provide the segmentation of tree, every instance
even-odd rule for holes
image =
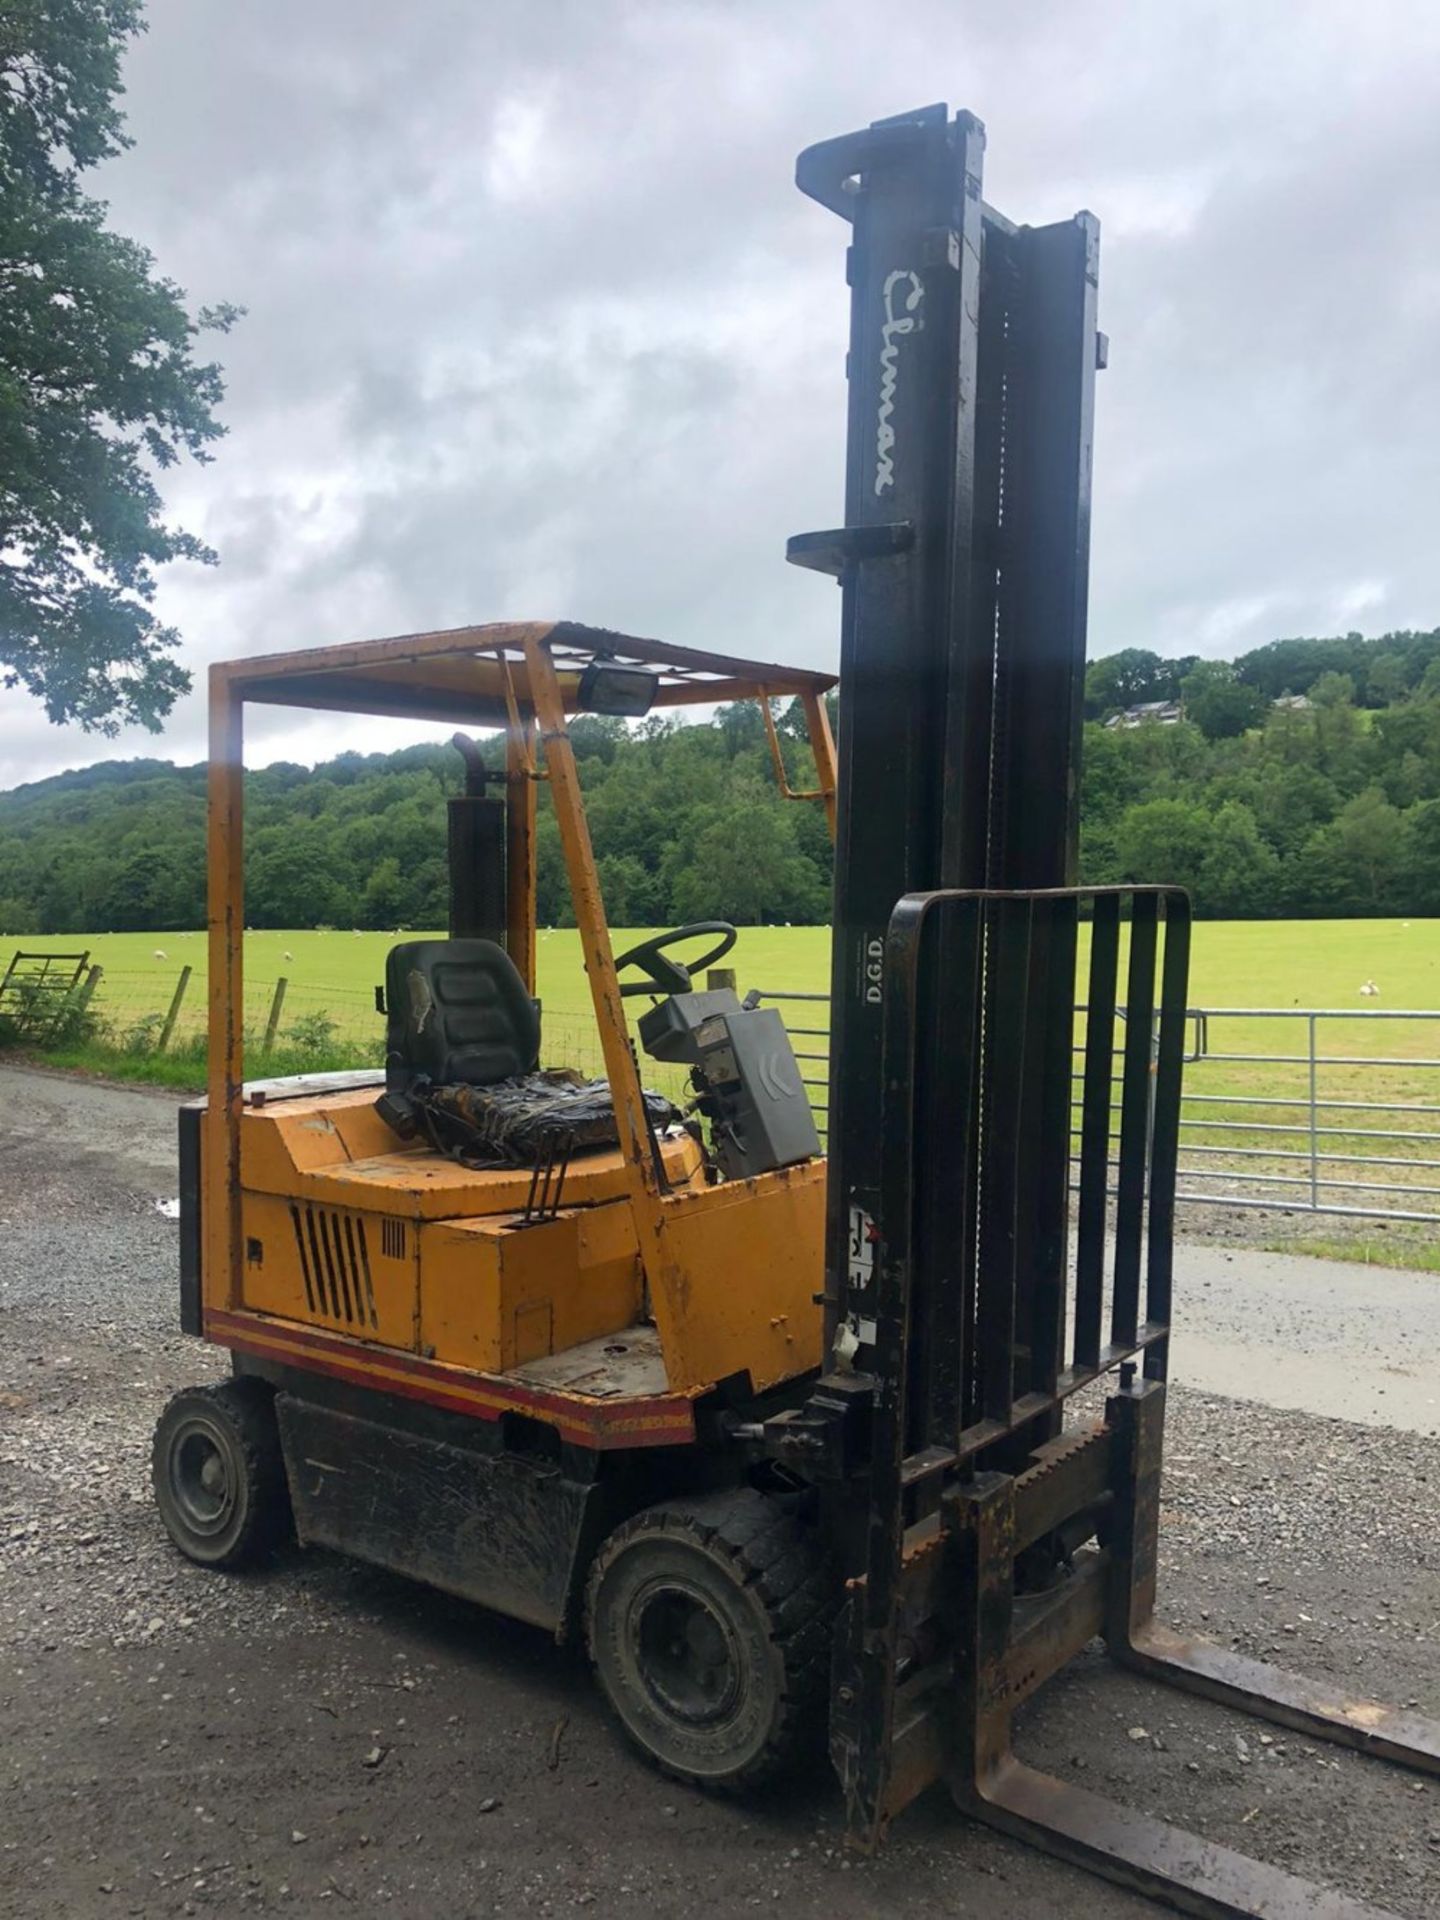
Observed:
[[[1233,667],[1224,661],[1199,661],[1181,683],[1181,693],[1187,718],[1211,741],[1239,736],[1258,723],[1265,713],[1266,703],[1263,693],[1238,678]]]
[[[1373,714],[1356,711],[1342,675],[1339,704],[1266,709],[1261,726],[1212,741],[1194,724],[1085,730],[1081,864],[1086,881],[1179,881],[1205,916],[1434,911],[1440,896],[1440,698],[1422,687],[1436,633],[1354,643],[1361,666],[1383,652],[1404,658],[1417,691]],[[616,925],[663,926],[719,913],[741,922],[823,923],[829,916],[832,853],[824,809],[781,802],[761,729],[688,724],[659,716],[639,727],[586,715],[575,722],[594,853],[608,910]],[[460,764],[452,749],[426,743],[385,756],[349,752],[311,770],[284,763],[247,773],[248,917],[255,926],[443,927],[448,914],[445,795],[459,788]],[[143,760],[101,763],[0,795],[0,932],[75,935],[107,928],[195,927],[203,921],[205,769]],[[575,924],[549,784],[538,791],[537,896],[541,926]],[[811,783],[806,749],[791,726],[780,735],[791,786]]]
[[[1366,676],[1366,694],[1369,705],[1383,708],[1398,704],[1405,699],[1409,689],[1409,675],[1404,657],[1395,651],[1377,654],[1369,663]]]
[[[793,823],[783,804],[760,792],[739,798],[699,830],[690,860],[676,873],[672,894],[672,916],[678,922],[720,917],[741,924],[801,923],[821,919],[827,902],[824,886],[814,867],[798,851]]]
[[[38,930],[34,910],[28,901],[18,896],[0,896],[0,938],[31,934]]]
[[[1262,836],[1254,813],[1241,803],[1232,801],[1221,806],[1209,821],[1209,841],[1200,864],[1196,900],[1197,911],[1223,918],[1242,918],[1275,912],[1275,887],[1280,867],[1275,854]]]
[[[1327,897],[1341,907],[1373,913],[1397,903],[1400,879],[1410,865],[1411,851],[1406,817],[1386,800],[1380,789],[1371,786],[1347,802],[1330,825],[1315,835],[1305,849],[1304,864],[1312,878],[1312,892],[1323,902]]]
[[[247,863],[246,886],[247,914],[252,925],[271,928],[297,928],[339,923],[342,909],[349,904],[335,879],[324,850],[315,840],[297,833],[260,850]]]
[[[202,462],[223,430],[214,417],[224,390],[218,366],[194,359],[195,342],[205,329],[228,330],[239,310],[228,306],[188,316],[180,288],[157,276],[146,249],[105,229],[106,206],[81,193],[80,175],[130,145],[117,104],[124,44],[144,29],[142,0],[11,0],[0,15],[0,678],[40,697],[50,718],[111,732],[134,720],[154,730],[190,681],[171,655],[179,636],[152,611],[157,566],[181,558],[212,564],[217,556],[195,536],[166,524],[154,475],[188,455]]]
[[[1312,766],[1276,760],[1262,766],[1248,786],[1246,802],[1266,841],[1282,860],[1297,855],[1315,828],[1329,822],[1341,802],[1334,785]],[[1277,730],[1288,731],[1292,723],[1290,716],[1277,716]]]
[[[1309,696],[1316,707],[1332,708],[1344,705],[1353,705],[1355,697],[1355,680],[1349,673],[1327,670],[1319,675],[1312,683]]]
[[[1209,817],[1198,805],[1176,799],[1158,798],[1128,809],[1115,836],[1115,855],[1121,875],[1126,881],[1181,886],[1196,892],[1212,839]]]
[[[1417,912],[1432,913],[1440,899],[1440,800],[1431,799],[1418,804],[1406,813],[1407,835],[1403,876],[1405,903]]]
[[[1195,664],[1193,656],[1182,660],[1168,660],[1147,649],[1131,648],[1091,661],[1086,670],[1084,699],[1086,716],[1099,719],[1109,712],[1142,703],[1176,698],[1183,675]]]
[[[597,869],[607,919],[613,927],[644,927],[656,924],[663,918],[663,903],[657,900],[658,882],[633,854],[608,854],[598,860]]]
[[[378,929],[393,928],[405,917],[405,883],[402,877],[399,862],[393,855],[386,855],[377,861],[364,883],[361,914],[365,926]]]
[[[1234,664],[1238,678],[1255,687],[1269,700],[1286,693],[1299,694],[1309,692],[1316,678],[1328,671],[1354,674],[1363,663],[1367,644],[1357,632],[1343,637],[1317,638],[1289,638],[1276,640],[1237,658]]]

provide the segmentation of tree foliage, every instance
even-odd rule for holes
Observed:
[[[1085,711],[1088,718],[1099,719],[1111,712],[1140,704],[1178,699],[1183,677],[1196,665],[1195,657],[1167,658],[1145,649],[1131,648],[1092,661],[1087,668],[1085,687]]]
[[[713,727],[654,720],[632,734],[621,721],[582,717],[571,725],[603,891],[612,924],[648,926],[716,916],[748,923],[823,921],[829,912],[830,845],[821,808],[785,802],[776,789],[761,725],[724,709]],[[461,785],[459,757],[448,747],[424,746],[389,755],[344,754],[312,771],[282,762],[246,776],[246,911],[249,924],[268,928],[323,924],[380,929],[438,927],[448,920],[445,799]],[[161,930],[204,924],[205,769],[144,762],[102,764],[0,795],[0,934]],[[544,925],[574,924],[549,787],[541,787],[537,836],[537,914]],[[791,785],[809,787],[808,750],[789,727],[781,730]],[[489,742],[486,757],[500,765],[499,742]]]
[[[142,0],[9,0],[0,11],[0,677],[40,697],[50,718],[111,732],[130,720],[156,729],[190,679],[172,657],[179,636],[153,612],[157,567],[178,558],[213,563],[215,554],[193,535],[165,523],[156,475],[187,455],[203,462],[221,429],[213,411],[224,393],[219,366],[194,358],[200,333],[231,326],[238,310],[226,306],[188,317],[181,289],[158,275],[148,251],[105,227],[107,208],[81,191],[81,174],[130,145],[118,105],[123,46],[144,28]]]
[[[1263,694],[1240,678],[1229,663],[1221,661],[1198,661],[1182,681],[1180,691],[1186,718],[1211,741],[1231,738],[1242,734],[1257,723],[1264,713],[1267,703]]]
[[[1352,703],[1351,687],[1369,684],[1368,658],[1317,671],[1340,682],[1309,706],[1262,706],[1256,725],[1210,737],[1193,721],[1113,729],[1092,721],[1084,734],[1081,873],[1086,882],[1159,881],[1189,886],[1201,915],[1228,917],[1440,912],[1440,678],[1428,669],[1440,653],[1440,633],[1369,643],[1375,655],[1407,659],[1407,691],[1391,705],[1368,711]],[[776,789],[757,708],[723,708],[712,726],[655,717],[634,730],[617,720],[581,716],[571,727],[604,896],[614,925],[653,926],[716,916],[747,924],[826,921],[832,860],[823,810],[785,802]],[[247,776],[247,914],[254,926],[442,927],[447,919],[445,796],[460,784],[454,750],[426,745],[388,756],[345,754],[313,770],[282,762]],[[0,934],[195,927],[204,921],[204,769],[139,761],[103,764],[0,795]],[[573,919],[556,821],[542,786],[537,839],[539,917],[544,925]],[[809,786],[808,752],[789,713],[777,721],[791,786]],[[1236,669],[1218,682],[1254,695]]]
[[[1232,663],[1202,662],[1185,677],[1183,723],[1122,729],[1087,728],[1082,813],[1082,871],[1088,881],[1169,880],[1191,888],[1199,913],[1219,917],[1440,912],[1440,672],[1440,631],[1359,639],[1278,642]],[[1282,703],[1294,691],[1305,691],[1309,706]]]

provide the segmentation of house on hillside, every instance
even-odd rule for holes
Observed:
[[[1302,712],[1312,710],[1313,702],[1304,694],[1287,694],[1275,698],[1271,703],[1273,709],[1284,711]]]
[[[1133,728],[1147,724],[1176,725],[1183,717],[1183,708],[1180,701],[1145,701],[1112,714],[1104,723],[1107,728]]]

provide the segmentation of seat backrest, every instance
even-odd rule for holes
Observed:
[[[387,1017],[386,1084],[390,1091],[405,1091],[421,1076],[438,1085],[486,1085],[535,1070],[539,1060],[540,1015],[513,962],[499,945],[484,939],[415,940],[394,946],[387,957],[385,994]]]

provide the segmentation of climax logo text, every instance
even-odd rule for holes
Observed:
[[[911,270],[897,269],[886,277],[883,292],[885,318],[882,333],[880,401],[877,416],[876,446],[877,460],[874,490],[877,497],[892,488],[894,483],[893,454],[895,435],[892,423],[898,374],[898,338],[918,331],[922,323],[918,310],[923,297],[923,285],[918,275]]]

